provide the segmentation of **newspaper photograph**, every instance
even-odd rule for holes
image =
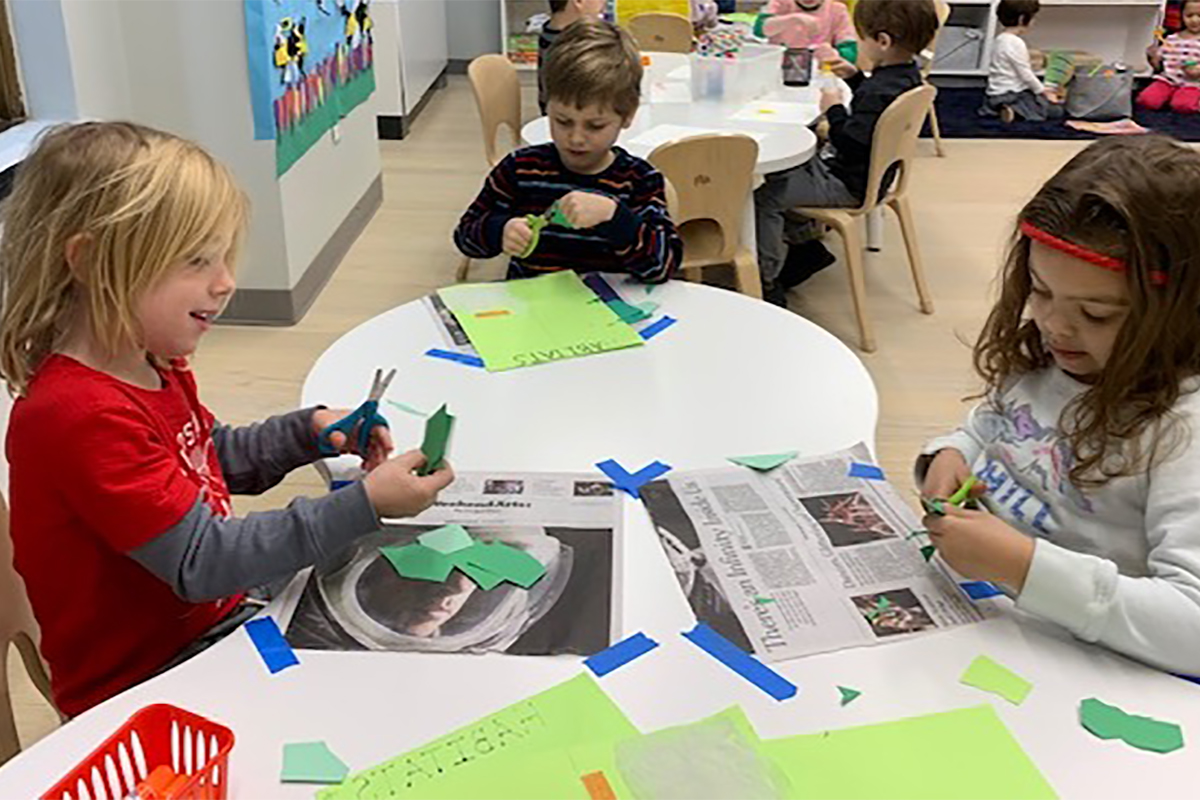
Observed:
[[[620,625],[615,604],[621,595],[617,583],[621,519],[620,501],[610,484],[594,475],[463,473],[442,493],[436,505],[415,518],[392,524],[363,538],[328,563],[312,568],[298,591],[290,590],[279,616],[289,643],[297,649],[450,652],[501,652],[520,655],[591,654],[610,646]],[[379,549],[410,544],[422,533],[450,523],[460,523],[477,541],[506,543],[535,557],[547,571],[528,590],[507,582],[485,591],[457,568],[441,583],[402,577]]]
[[[848,477],[850,463],[871,461],[867,447],[861,445],[817,458],[791,461],[767,473],[740,467],[674,472],[641,488],[640,493],[677,580],[696,616],[742,648],[768,661],[879,643],[979,621],[985,616],[958,588],[952,575],[937,561],[926,562],[919,549],[928,539],[909,536],[922,528],[916,514],[888,482]]]

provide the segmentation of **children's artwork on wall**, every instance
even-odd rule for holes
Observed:
[[[276,143],[276,175],[283,175],[315,142],[374,91],[372,20],[368,0],[244,0],[248,59],[256,139],[274,139]]]

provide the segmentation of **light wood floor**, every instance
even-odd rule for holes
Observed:
[[[1079,149],[1079,143],[968,141],[947,141],[947,157],[936,159],[927,143],[912,186],[923,254],[937,309],[934,316],[920,315],[894,220],[889,218],[885,252],[868,258],[869,305],[879,336],[879,352],[863,358],[878,385],[882,407],[877,442],[882,467],[906,491],[913,454],[924,439],[961,419],[961,398],[973,388],[968,347],[989,307],[992,280],[1016,211],[1042,181]],[[486,172],[474,103],[464,77],[451,77],[448,88],[434,95],[406,141],[382,143],[385,203],[304,320],[290,329],[222,326],[209,334],[195,362],[204,399],[222,421],[240,425],[294,407],[309,366],[339,335],[368,318],[453,281],[458,258],[449,234],[477,190]],[[845,272],[840,265],[824,271],[791,296],[791,307],[853,345],[856,331]],[[57,721],[10,658],[18,725],[26,745],[53,729]],[[296,493],[316,494],[324,491],[313,470],[302,470],[263,497],[238,499],[238,512],[283,506]],[[485,279],[501,275],[502,263],[475,264],[472,278]],[[532,93],[526,90],[525,109],[536,109]]]

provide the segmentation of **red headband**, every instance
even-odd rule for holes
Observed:
[[[1107,270],[1124,274],[1128,270],[1124,260],[1102,254],[1080,245],[1073,243],[1042,230],[1027,220],[1021,220],[1020,225],[1021,233],[1049,247]],[[1160,286],[1167,284],[1167,276],[1165,272],[1153,269],[1150,273],[1151,285]]]

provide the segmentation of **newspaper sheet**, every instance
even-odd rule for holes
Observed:
[[[279,616],[292,647],[307,649],[449,652],[499,652],[528,655],[567,653],[592,654],[610,645],[618,628],[621,505],[611,485],[596,474],[460,473],[434,507],[415,518],[399,521],[363,538],[330,562],[312,570],[303,581],[303,589],[290,591]],[[449,523],[459,523],[478,540],[501,541],[524,550],[542,562],[547,574],[527,590],[506,582],[486,592],[456,569],[444,583],[403,579],[380,553],[380,547],[411,544],[419,534]]]
[[[922,529],[916,515],[888,482],[848,477],[850,463],[870,461],[866,446],[862,445],[817,458],[795,460],[764,474],[742,467],[676,472],[641,488],[640,493],[679,582],[695,614],[732,641],[768,662],[855,646],[870,645],[979,621],[984,614],[960,591],[949,572],[937,561],[926,563],[918,548],[929,540],[908,535]]]

